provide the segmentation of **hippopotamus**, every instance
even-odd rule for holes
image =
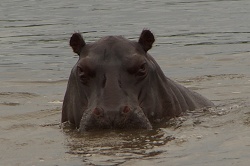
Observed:
[[[80,33],[74,33],[70,39],[69,43],[72,49],[79,57],[78,61],[74,66],[69,77],[67,88],[63,102],[61,122],[68,122],[81,132],[99,129],[152,129],[155,123],[179,116],[184,112],[188,110],[194,110],[199,108],[215,106],[214,104],[206,98],[195,92],[177,83],[165,76],[160,67],[152,56],[147,52],[152,48],[155,38],[153,34],[150,30],[144,29],[141,33],[138,41],[132,41],[120,36],[110,36],[104,37],[95,42],[86,44]]]

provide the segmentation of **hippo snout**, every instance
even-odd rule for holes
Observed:
[[[144,114],[141,108],[136,107],[134,108],[131,106],[126,105],[124,106],[119,107],[121,108],[113,109],[98,107],[96,107],[92,109],[85,110],[80,123],[80,128],[78,129],[82,132],[85,131],[103,129],[152,129],[152,126],[148,119]]]
[[[92,112],[93,116],[97,117],[95,118],[100,118],[104,117],[104,112],[105,112],[103,108],[97,107],[95,108],[94,108]],[[123,106],[125,107],[121,107],[119,110],[118,114],[120,114],[120,115],[125,117],[128,116],[131,111],[131,108],[128,106]],[[110,120],[115,120],[115,117],[117,113],[115,112],[117,111],[109,111],[110,113],[110,117],[109,115]],[[113,113],[114,117],[112,115]]]

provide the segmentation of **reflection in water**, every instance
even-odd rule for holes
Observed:
[[[125,162],[126,160],[142,158],[153,157],[168,150],[157,149],[157,147],[163,146],[168,142],[174,139],[174,137],[168,134],[160,128],[155,130],[136,130],[130,131],[126,130],[118,131],[114,130],[94,131],[81,134],[67,126],[68,127],[64,127],[64,131],[69,138],[68,141],[68,145],[69,149],[68,153],[75,155],[81,156],[84,160],[84,161],[97,164],[102,162],[109,165],[121,163]]]

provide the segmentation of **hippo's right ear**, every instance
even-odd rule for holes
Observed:
[[[73,50],[73,52],[77,53],[80,57],[80,54],[82,49],[86,44],[80,33],[74,33],[70,39],[70,42],[69,43]]]

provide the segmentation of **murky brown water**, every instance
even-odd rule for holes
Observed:
[[[182,165],[248,165],[250,145],[250,107],[249,103],[250,85],[250,30],[250,0],[224,0],[198,1],[194,0],[150,1],[139,0],[135,1],[85,1],[75,0],[71,1],[59,0],[52,1],[24,0],[18,0],[12,1],[2,0],[0,4],[0,42],[1,46],[0,63],[0,165],[61,165]],[[153,48],[150,52],[160,65],[167,76],[200,93],[213,101],[218,107],[208,110],[198,110],[194,112],[188,112],[185,116],[172,120],[163,126],[151,131],[112,131],[94,132],[81,135],[67,128],[61,129],[59,125],[62,101],[71,68],[77,60],[68,45],[69,38],[74,31],[81,31],[86,41],[90,42],[106,35],[122,35],[130,39],[137,40],[142,28],[149,28],[155,33],[156,41]]]

